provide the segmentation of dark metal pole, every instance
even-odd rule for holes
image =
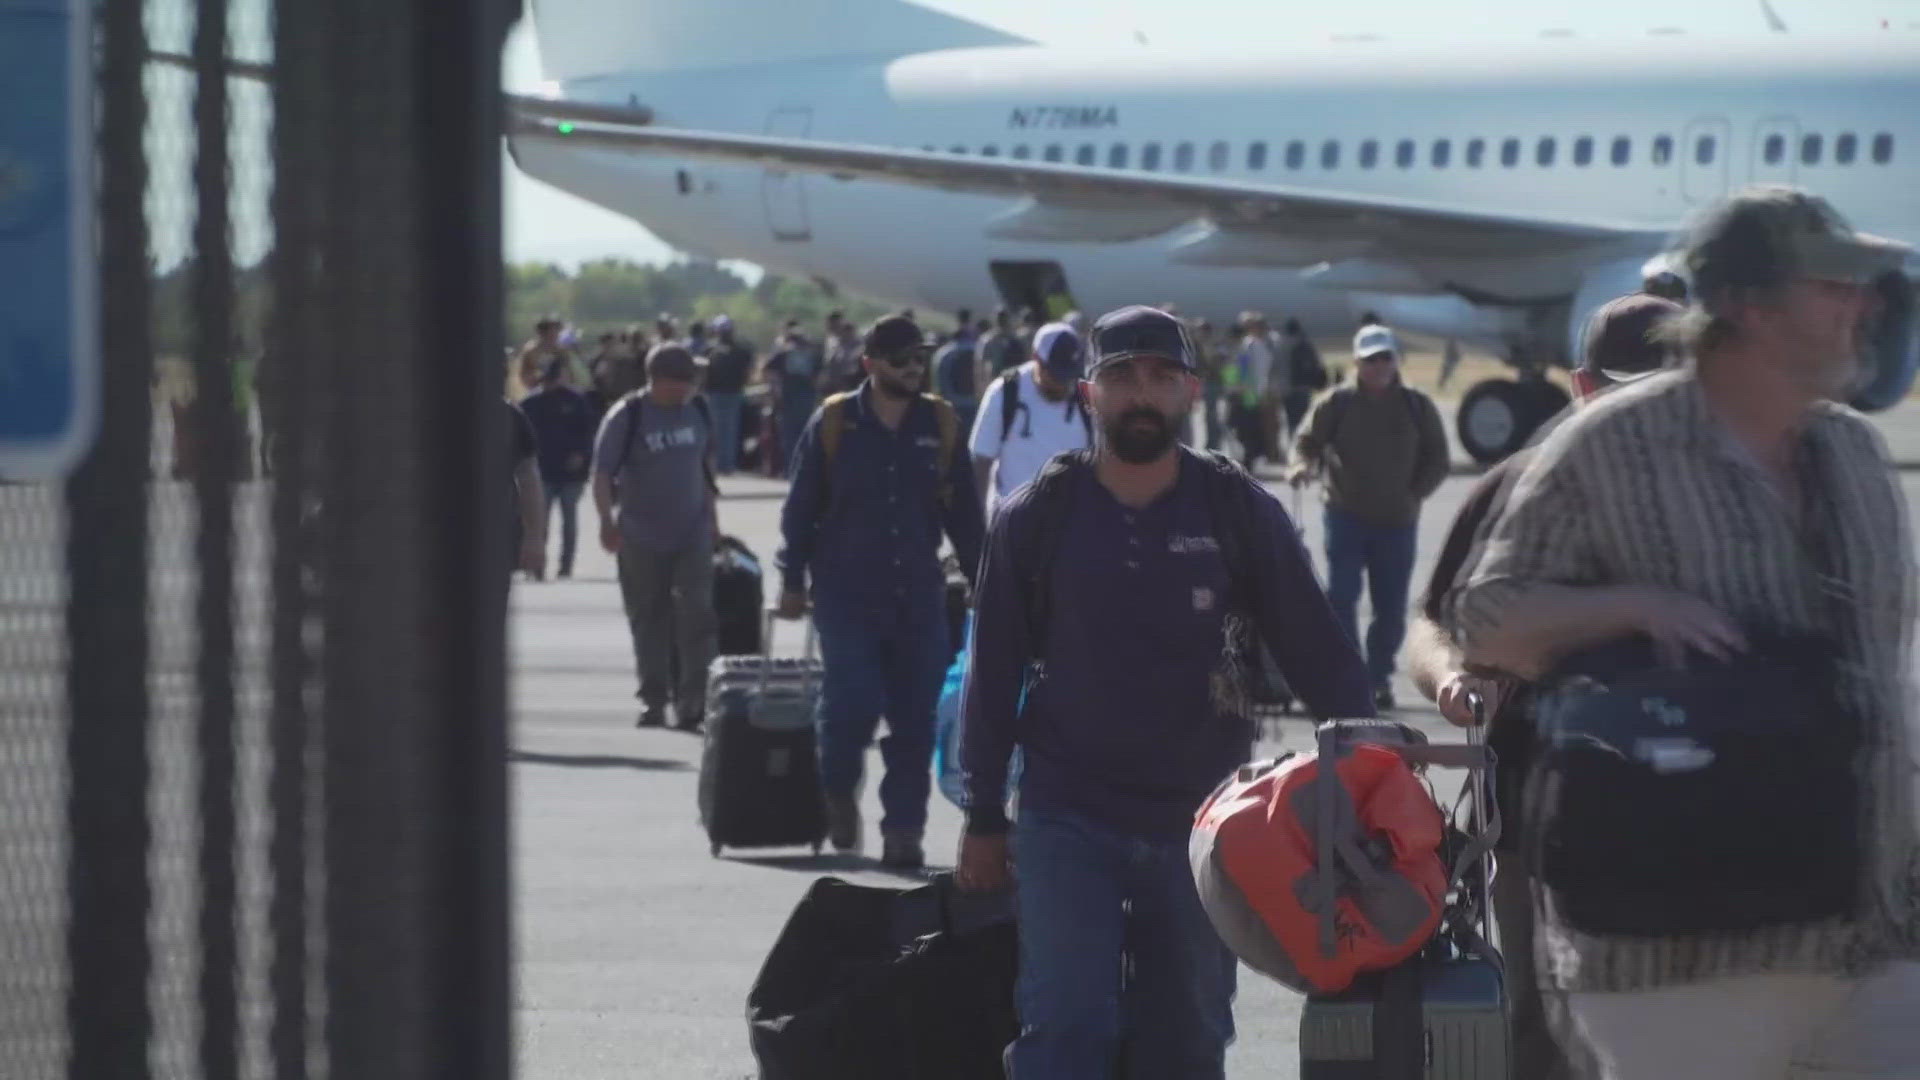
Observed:
[[[444,646],[438,657],[441,710],[433,717],[432,754],[444,771],[445,813],[459,835],[440,847],[439,904],[450,916],[436,957],[440,1058],[437,1075],[453,1080],[506,1080],[512,1069],[505,616],[510,554],[504,493],[509,470],[498,363],[503,264],[499,145],[504,117],[498,85],[510,4],[497,0],[472,4],[468,18],[452,21],[431,17],[438,4],[422,0],[415,53],[422,126],[421,165],[424,188],[436,194],[423,208],[426,279],[421,313],[433,346],[416,370],[418,400],[432,417],[420,430],[440,433],[418,448],[429,458],[436,509],[426,516],[438,574],[431,613]]]
[[[238,345],[233,316],[235,288],[230,216],[229,92],[224,62],[228,48],[227,0],[196,0],[193,43],[195,153],[192,174],[197,197],[191,298],[196,388],[192,417],[202,448],[194,485],[197,507],[198,722],[197,726],[201,964],[199,975],[201,1068],[205,1080],[238,1080],[235,761],[234,484],[239,475],[235,380]]]
[[[99,43],[97,174],[103,396],[99,440],[67,484],[69,766],[68,947],[68,1076],[76,1080],[133,1080],[149,1076],[148,1045],[153,1023],[147,993],[152,960],[146,925],[152,897],[146,868],[152,830],[147,815],[149,768],[147,499],[151,430],[151,301],[145,202],[148,175],[143,140],[147,114],[142,78],[146,44],[141,0],[105,0],[97,6]]]

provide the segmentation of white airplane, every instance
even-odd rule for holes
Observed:
[[[1603,44],[1572,39],[1421,49],[1357,39],[1287,53],[1253,42],[1236,54],[1186,56],[1146,48],[1092,51],[1046,46],[897,0],[532,0],[551,96],[514,98],[509,148],[524,172],[637,220],[683,251],[739,258],[931,310],[984,309],[998,302],[1058,313],[1165,300],[1222,324],[1244,308],[1300,318],[1314,334],[1344,332],[1368,309],[1394,326],[1488,347],[1517,368],[1518,379],[1479,383],[1463,397],[1457,427],[1467,452],[1484,461],[1507,454],[1565,400],[1541,372],[1578,354],[1578,330],[1599,303],[1640,287],[1693,209],[1748,181],[1790,181],[1823,193],[1860,229],[1920,241],[1920,37],[1821,42],[1781,33],[1745,43],[1666,36]],[[1880,283],[1885,302],[1854,404],[1876,410],[1904,397],[1920,360],[1911,265]]]

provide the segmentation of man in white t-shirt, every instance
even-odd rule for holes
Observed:
[[[1085,370],[1085,348],[1082,339],[1068,324],[1055,322],[1041,327],[1034,335],[1031,359],[994,380],[982,398],[969,443],[979,488],[984,494],[989,520],[998,502],[1034,478],[1054,455],[1092,446],[1092,423],[1077,391]]]

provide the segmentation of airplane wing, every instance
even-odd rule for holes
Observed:
[[[647,112],[553,100],[513,97],[509,133],[512,140],[540,140],[746,165],[844,180],[876,181],[1019,199],[1017,206],[988,227],[997,236],[1025,239],[1119,241],[1158,235],[1183,224],[1204,220],[1214,227],[1188,262],[1247,261],[1296,266],[1364,255],[1427,259],[1466,259],[1566,252],[1573,248],[1659,245],[1666,235],[1631,223],[1586,217],[1488,212],[1390,197],[1346,194],[1224,177],[1134,170],[652,126]]]

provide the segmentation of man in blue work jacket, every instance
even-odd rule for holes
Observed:
[[[969,804],[957,875],[965,888],[995,888],[1017,877],[1020,1033],[1007,1052],[1008,1075],[1016,1080],[1110,1080],[1114,1075],[1219,1080],[1231,1035],[1236,960],[1213,931],[1193,883],[1186,847],[1194,812],[1220,781],[1249,759],[1256,729],[1247,708],[1249,674],[1264,643],[1300,700],[1321,717],[1371,716],[1367,669],[1333,615],[1289,518],[1276,500],[1230,460],[1178,446],[1175,436],[1201,390],[1191,342],[1173,315],[1133,306],[1105,315],[1092,330],[1090,371],[1081,388],[1102,435],[1097,450],[1060,456],[998,509],[981,573],[964,713],[963,760]],[[1017,743],[1025,755],[1012,848],[1005,805],[1009,756]]]
[[[856,391],[830,398],[812,415],[798,442],[782,519],[784,546],[775,559],[784,579],[779,614],[794,619],[806,614],[808,573],[812,573],[812,607],[826,669],[817,715],[821,775],[827,803],[829,838],[838,851],[857,851],[862,842],[858,794],[865,752],[883,714],[889,734],[879,743],[886,770],[880,788],[884,865],[905,870],[924,866],[923,837],[930,791],[935,706],[952,653],[946,624],[945,579],[938,554],[944,529],[969,580],[976,573],[985,522],[954,407],[925,393],[931,349],[912,319],[894,315],[877,321],[865,336],[862,363],[868,378]]]

